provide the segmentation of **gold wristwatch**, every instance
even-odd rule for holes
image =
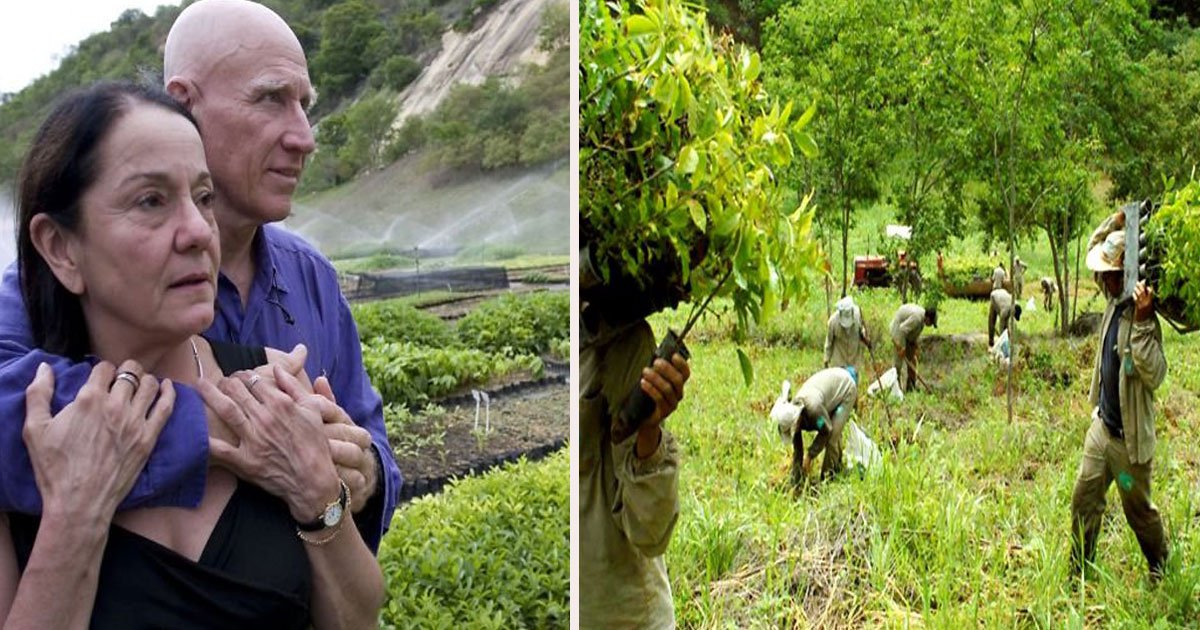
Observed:
[[[327,505],[317,518],[308,522],[298,522],[297,527],[301,532],[314,532],[335,527],[341,523],[349,509],[350,503],[350,491],[345,482],[339,478],[340,490],[339,497]]]

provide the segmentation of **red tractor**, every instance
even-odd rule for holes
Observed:
[[[893,282],[893,277],[898,270],[908,273],[914,287],[920,287],[921,277],[917,261],[908,258],[904,250],[897,250],[897,259],[894,265],[883,255],[854,256],[854,287],[882,287],[891,286]]]

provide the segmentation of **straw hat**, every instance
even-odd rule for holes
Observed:
[[[1117,230],[1109,234],[1104,240],[1089,250],[1086,259],[1086,267],[1095,272],[1123,271],[1123,257],[1125,246],[1125,237],[1124,230]]]

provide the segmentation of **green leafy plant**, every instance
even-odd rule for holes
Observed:
[[[997,262],[994,258],[981,254],[964,254],[945,258],[943,262],[941,276],[945,286],[961,289],[972,283],[982,281],[990,281]]]
[[[1158,310],[1183,328],[1200,328],[1200,182],[1192,181],[1181,188],[1167,193],[1162,205],[1152,216],[1144,230],[1149,260],[1138,260],[1148,268],[1156,281],[1158,294]]]
[[[383,628],[543,628],[566,627],[569,622],[569,464],[565,450],[537,464],[521,460],[484,476],[456,481],[446,493],[417,501],[397,511],[379,552],[379,561],[386,579],[388,596],[379,619]]]
[[[453,330],[437,316],[422,311],[400,300],[393,299],[351,305],[351,312],[358,327],[360,340],[367,342],[377,338],[382,338],[387,341],[403,342],[432,347],[444,347],[457,345]]]
[[[794,119],[791,103],[779,104],[761,87],[759,54],[724,37],[713,37],[700,10],[669,0],[604,3],[588,0],[580,5],[580,182],[581,242],[587,246],[591,266],[603,282],[619,275],[635,279],[643,288],[670,286],[699,303],[713,295],[729,296],[738,331],[776,312],[782,300],[801,294],[818,249],[808,237],[812,216],[806,202],[787,202],[777,175],[794,158],[794,142],[805,155],[814,156],[818,149],[803,129],[815,113],[813,107]]]
[[[482,304],[458,321],[456,330],[459,340],[468,347],[509,356],[524,354],[536,355],[549,351],[556,340],[569,339],[570,323],[570,296],[565,292],[541,292],[522,294],[509,294]]]
[[[434,404],[427,404],[417,413],[402,405],[386,404],[383,409],[385,426],[390,446],[397,455],[403,457],[411,457],[423,452],[438,451],[444,456],[445,452],[443,448],[446,434],[444,423],[438,423],[433,419],[444,415],[444,409]],[[431,429],[427,426],[422,430],[413,430],[420,422],[435,423]]]
[[[478,350],[447,347],[428,347],[402,342],[386,342],[379,338],[363,344],[363,363],[371,381],[386,403],[410,406],[422,405],[431,400],[470,385],[482,384],[493,378],[526,370],[536,377],[543,373],[543,364],[539,357],[528,355],[502,356]]]

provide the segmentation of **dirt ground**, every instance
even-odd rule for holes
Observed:
[[[405,430],[421,434],[419,439],[424,446],[414,455],[396,455],[404,480],[402,500],[437,491],[451,478],[481,473],[499,464],[525,456],[532,459],[543,457],[563,445],[569,433],[569,387],[562,381],[526,389],[519,388],[511,393],[497,392],[492,394],[490,409],[490,431],[484,432],[487,414],[481,405],[477,430],[475,425],[476,407],[474,402],[443,403],[444,413],[424,417],[408,426]]]

